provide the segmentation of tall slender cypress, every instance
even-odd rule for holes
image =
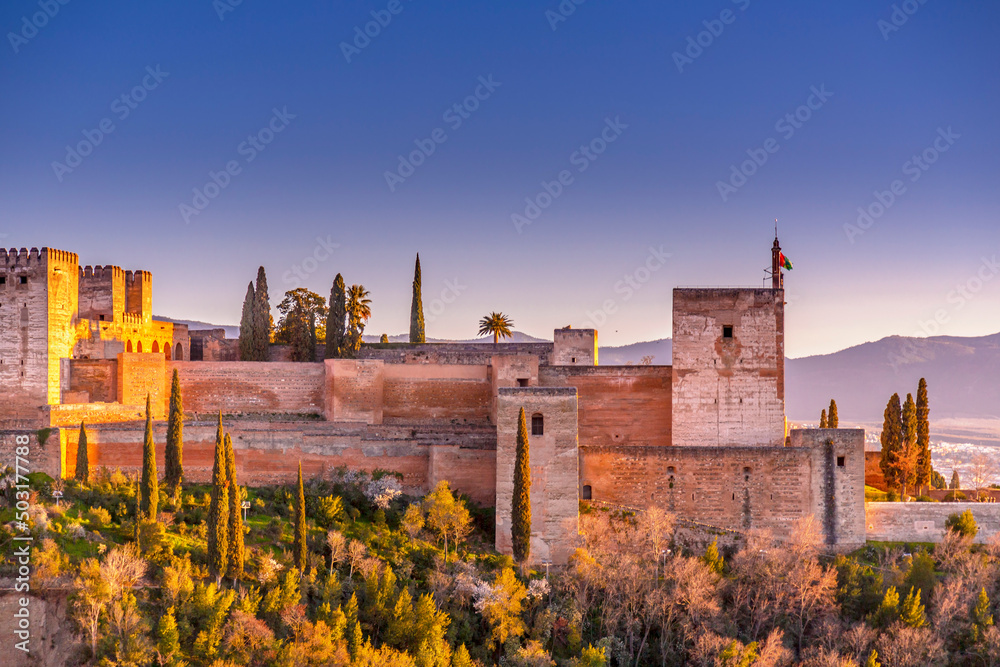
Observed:
[[[268,361],[271,331],[273,330],[273,321],[271,313],[266,275],[264,267],[260,266],[258,272],[255,290],[254,325],[254,353],[256,361]]]
[[[511,530],[513,554],[516,561],[522,564],[530,556],[531,513],[530,493],[531,481],[529,442],[524,407],[519,411],[516,445],[516,455],[514,467],[513,489],[511,513]]]
[[[931,483],[932,473],[932,460],[930,448],[929,423],[929,403],[927,382],[925,378],[920,378],[916,400],[917,438],[918,457],[916,477],[916,486],[925,487]]]
[[[411,317],[409,337],[409,343],[425,343],[425,333],[424,318],[422,306],[421,285],[421,270],[419,256],[419,252],[416,257],[414,276],[412,287]]]
[[[899,457],[902,439],[902,420],[900,398],[897,392],[891,397],[884,412],[884,420],[881,438],[881,453],[880,466],[887,484],[891,488],[899,488],[900,482],[895,465]]]
[[[220,410],[214,456],[211,499],[209,507],[207,533],[207,548],[210,572],[216,577],[217,583],[228,570],[228,514],[229,510],[228,487],[226,476],[226,457],[221,412]]]
[[[255,308],[256,300],[253,280],[248,285],[247,292],[243,304],[240,326],[239,341],[239,352],[240,360],[245,361],[251,361],[256,360],[255,349],[256,338],[255,333]]]
[[[831,399],[828,414],[828,428],[839,428],[839,418],[837,405],[835,400]]]
[[[85,483],[89,482],[89,467],[88,444],[84,421],[81,421],[78,441],[76,461],[76,468],[74,478],[78,481]]]
[[[294,538],[293,547],[293,555],[295,567],[299,569],[300,573],[304,573],[307,561],[307,531],[306,522],[304,489],[301,462],[299,460],[298,469],[297,492],[295,506]]]
[[[829,425],[826,408],[821,411],[821,415],[819,424],[819,428],[822,429],[828,428]]]
[[[181,484],[183,477],[183,406],[178,371],[174,368],[172,378],[167,429],[167,439],[165,451],[165,483],[174,490]]]
[[[235,456],[230,435],[226,433],[224,440],[226,459],[226,476],[228,483],[229,509],[228,534],[228,576],[234,579],[234,583],[243,574],[245,559],[243,525],[241,511],[242,499],[236,476]]]
[[[329,359],[336,358],[342,358],[346,339],[346,293],[345,284],[342,276],[339,272],[335,278],[331,290],[328,314],[326,325],[326,343],[325,358]]]
[[[900,481],[905,492],[905,487],[915,483],[917,463],[919,459],[919,453],[917,449],[917,419],[916,406],[912,394],[908,394],[901,411],[901,434],[900,459],[906,462],[900,474]]]
[[[158,505],[158,485],[156,461],[156,451],[152,432],[151,399],[147,393],[146,410],[146,421],[143,446],[143,462],[140,495],[140,512],[143,518],[152,521],[156,521]]]

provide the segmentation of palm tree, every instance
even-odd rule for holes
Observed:
[[[511,328],[514,324],[512,320],[503,313],[491,312],[489,315],[480,320],[478,335],[483,336],[491,334],[493,335],[495,346],[498,342],[499,338],[510,338],[512,334]]]
[[[365,324],[371,316],[371,301],[368,290],[361,285],[354,284],[347,290],[346,301],[346,308],[348,320],[348,347],[356,353],[360,348]]]

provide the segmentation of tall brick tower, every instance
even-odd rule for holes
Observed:
[[[784,294],[779,263],[781,250],[776,238],[772,251],[772,288],[676,288],[673,294],[672,444],[676,446],[782,446],[785,440],[784,383]]]

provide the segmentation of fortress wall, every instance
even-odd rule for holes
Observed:
[[[810,452],[806,449],[758,447],[725,448],[713,447],[612,447],[580,447],[581,483],[586,498],[588,485],[593,500],[640,508],[657,506],[686,519],[730,529],[769,528],[780,538],[790,537],[793,522],[812,513]]]
[[[92,360],[74,359],[69,361],[70,371],[70,391],[77,392],[86,392],[88,400],[83,402],[106,403],[113,403],[117,401],[117,359],[98,359]]]
[[[967,509],[972,511],[979,529],[974,541],[978,543],[984,543],[1000,532],[1000,503],[983,503],[869,502],[863,507],[868,540],[877,541],[920,542],[939,542],[945,534],[945,522],[951,514],[959,514]]]
[[[598,354],[597,331],[593,329],[555,329],[554,334],[554,341],[552,353],[549,363],[556,366],[596,366],[598,362]]]
[[[15,470],[20,466],[20,473],[25,475],[32,472],[45,472],[54,478],[59,477],[62,471],[60,449],[60,429],[53,429],[48,434],[44,444],[39,441],[39,431],[31,430],[0,430],[0,468],[8,466]],[[26,452],[21,448],[28,447]]]
[[[792,448],[804,448],[811,452],[812,462],[812,488],[813,512],[817,519],[822,521],[828,544],[852,548],[860,547],[865,543],[864,506],[864,489],[865,467],[864,442],[865,434],[863,429],[797,429],[791,431],[790,438]]]
[[[168,390],[165,370],[166,364],[164,355],[159,353],[120,353],[117,359],[117,391],[118,401],[125,406],[145,406],[147,395],[150,399],[153,419],[165,419]]]
[[[172,369],[178,370],[186,412],[208,414],[221,410],[225,413],[250,413],[283,412],[298,414],[319,414],[323,413],[324,375],[324,364],[281,362],[175,362],[167,363],[164,385],[168,390]]]
[[[54,427],[78,427],[82,420],[90,424],[110,424],[133,421],[145,418],[145,405],[124,405],[117,403],[79,403],[48,406],[46,410],[48,417],[46,422]]]
[[[384,365],[383,383],[383,421],[403,421],[411,423],[433,420],[460,422],[488,422],[492,395],[487,366],[423,364],[417,365]]]
[[[42,255],[47,254],[48,326],[48,380],[47,403],[56,404],[60,402],[63,384],[63,359],[70,358],[77,339],[77,331],[76,322],[78,314],[79,274],[78,256],[74,253],[52,249],[42,249]]]
[[[487,505],[493,504],[493,484],[489,477],[494,475],[495,443],[491,429],[461,432],[416,432],[411,428],[376,427],[319,423],[224,421],[226,432],[232,434],[239,482],[253,485],[295,482],[299,460],[306,478],[321,476],[328,479],[339,466],[357,470],[386,470],[402,473],[404,491],[413,494],[425,494],[439,479],[448,479],[454,488]],[[88,454],[92,471],[103,466],[137,472],[141,470],[144,422],[136,421],[130,423],[87,426]],[[185,481],[210,482],[215,442],[216,425],[210,421],[185,423],[183,458]],[[79,429],[62,429],[62,467],[68,477],[74,475]],[[157,463],[162,475],[165,454],[166,422],[154,422],[154,440],[157,446]],[[54,470],[59,469],[58,456]]]
[[[662,447],[671,445],[671,413],[672,369],[668,366],[595,366],[583,367],[561,366],[548,366],[539,368],[539,382],[541,386],[577,388],[579,407],[579,439],[581,446],[628,445]]]
[[[24,423],[39,420],[40,408],[48,403],[49,362],[48,355],[48,254],[34,249],[0,249],[0,336],[0,421],[16,420]]]
[[[488,365],[493,355],[533,355],[539,357],[542,364],[548,364],[553,348],[553,343],[516,343],[502,342],[495,345],[485,340],[481,343],[428,343],[415,345],[403,344],[381,347],[365,345],[358,352],[358,358],[383,360],[386,364],[404,364],[479,365]]]

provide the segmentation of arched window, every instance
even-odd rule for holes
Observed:
[[[534,436],[539,436],[544,434],[544,419],[542,415],[538,413],[532,415],[531,420],[531,434]]]
[[[126,348],[126,352],[131,353],[133,352],[133,345],[131,340],[130,339],[127,343]]]
[[[151,352],[154,353],[158,353],[159,351],[159,345],[157,340],[152,343],[152,347]]]
[[[137,351],[138,353],[142,353],[143,351],[143,346],[141,340],[137,342]]]
[[[175,349],[175,354],[174,356],[175,360],[183,361],[183,349],[181,343],[177,343]]]
[[[171,348],[170,344],[164,344],[163,349],[166,361],[170,361],[171,359]]]

